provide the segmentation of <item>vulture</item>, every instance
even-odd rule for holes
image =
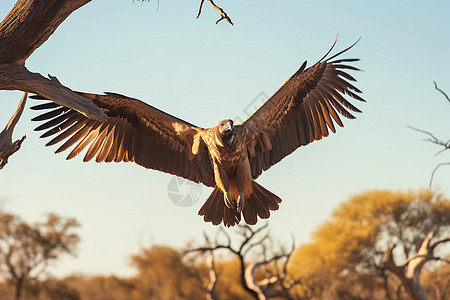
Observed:
[[[76,92],[106,112],[107,117],[104,121],[93,120],[72,109],[59,105],[38,95],[30,96],[34,99],[48,100],[30,108],[42,112],[32,121],[45,121],[34,130],[45,131],[40,137],[54,137],[45,146],[63,142],[56,152],[62,152],[73,146],[66,159],[71,159],[87,148],[83,161],[87,162],[95,157],[95,162],[133,162],[146,168],[162,171],[215,188],[198,212],[206,221],[216,225],[222,223],[228,227],[239,223],[242,215],[247,224],[255,225],[258,218],[268,219],[271,211],[278,210],[281,199],[255,181],[262,173],[298,148],[329,135],[329,131],[336,132],[336,125],[344,127],[339,115],[352,119],[356,118],[350,112],[362,112],[347,99],[366,101],[358,94],[363,93],[351,83],[357,81],[347,72],[360,70],[350,64],[360,59],[340,58],[342,54],[352,48],[356,43],[334,55],[329,57],[337,40],[322,59],[306,69],[306,60],[301,66],[277,91],[247,119],[238,125],[230,119],[221,120],[217,126],[205,129],[171,115],[137,99],[114,93],[107,92],[102,95]]]

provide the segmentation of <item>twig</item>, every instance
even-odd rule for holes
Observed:
[[[438,168],[439,169],[441,166],[446,165],[450,165],[450,162],[444,162],[446,163],[441,163],[437,165],[433,171],[430,179],[429,188],[431,188],[433,179],[435,174]]]
[[[433,82],[436,90],[442,93],[449,103],[450,103],[450,99],[448,95],[442,90],[438,88],[437,84],[434,80]]]
[[[421,132],[431,137],[427,139],[424,140],[444,147],[438,152],[433,156],[437,156],[443,152],[449,149],[450,149],[450,139],[446,142],[443,141],[439,139],[431,133],[430,132],[407,125],[407,127],[413,130]],[[429,188],[431,189],[434,176],[436,172],[441,166],[446,165],[450,165],[450,162],[444,162],[446,163],[441,163],[436,166],[431,175],[429,184]]]
[[[213,1],[214,0],[208,0],[213,7],[214,8],[220,12],[221,18],[219,18],[216,22],[217,25],[221,20],[226,20],[232,25],[234,25],[231,19],[223,9],[215,4]],[[201,0],[197,16],[196,18],[199,18],[200,14],[201,16],[202,9],[204,2],[204,0]]]
[[[440,155],[443,152],[449,149],[450,149],[450,139],[445,142],[444,141],[439,139],[431,133],[430,132],[407,125],[408,128],[421,132],[429,136],[429,138],[425,139],[425,141],[433,143],[439,145],[443,147],[443,149],[439,150],[434,156]],[[450,165],[450,162],[444,162],[446,163],[441,163],[436,166],[431,175],[430,181],[429,184],[429,188],[431,189],[433,179],[436,172],[441,166],[446,165]],[[448,95],[442,90],[438,88],[437,83],[433,81],[435,89],[441,93],[447,100],[450,104],[450,99]]]
[[[421,129],[415,128],[409,125],[407,125],[408,128],[424,133],[430,136],[430,138],[424,140],[444,147],[444,149],[442,149],[435,154],[435,156],[439,155],[441,153],[446,150],[450,149],[450,140],[449,140],[446,142],[443,141],[434,136],[433,134],[427,131]]]

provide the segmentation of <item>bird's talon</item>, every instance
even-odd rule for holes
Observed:
[[[230,209],[234,209],[235,207],[235,206],[232,200],[231,195],[227,192],[224,196],[224,201],[226,206]]]
[[[237,205],[236,209],[238,213],[242,212],[242,211],[244,207],[245,201],[244,195],[243,194],[239,194],[237,201]]]

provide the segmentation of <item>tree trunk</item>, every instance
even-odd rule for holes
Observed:
[[[246,269],[244,259],[242,255],[240,254],[239,254],[241,274],[241,283],[244,289],[245,290],[257,300],[259,300],[260,299],[258,293],[248,286],[246,279]]]
[[[408,294],[415,300],[428,300],[428,299],[420,283],[420,278],[423,267],[428,261],[441,259],[438,257],[434,257],[434,249],[441,244],[450,242],[450,237],[443,238],[433,243],[431,241],[433,237],[433,233],[430,233],[423,241],[417,253],[404,261],[402,265],[398,266],[394,263],[393,252],[395,245],[392,245],[389,250],[388,250],[384,259],[384,267],[394,273],[401,281],[403,286]]]
[[[16,284],[15,288],[16,286],[15,300],[20,300],[21,296],[22,289],[23,285],[23,278],[21,278],[17,280]]]

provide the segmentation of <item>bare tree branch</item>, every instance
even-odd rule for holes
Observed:
[[[218,10],[221,16],[216,22],[217,25],[221,20],[226,20],[232,25],[234,25],[231,19],[223,9],[215,4],[213,1],[214,0],[208,0],[214,9]],[[199,7],[198,13],[196,18],[199,18],[200,14],[201,16],[202,9],[204,2],[204,0],[201,0]]]
[[[0,134],[0,170],[6,165],[10,156],[19,150],[22,143],[27,136],[24,136],[18,140],[13,143],[12,140],[12,135],[15,127],[20,118],[25,107],[27,96],[25,92],[15,112],[4,129]]]
[[[425,141],[433,143],[443,147],[442,149],[438,151],[435,155],[436,156],[449,149],[450,149],[450,139],[445,142],[445,141],[439,139],[434,135],[430,132],[407,125],[408,128],[421,132],[429,136],[429,138],[425,139]],[[437,170],[442,166],[446,165],[450,165],[450,162],[444,162],[446,163],[441,163],[436,166],[431,175],[430,181],[429,184],[429,188],[431,189],[434,176]],[[448,95],[442,90],[438,88],[437,84],[434,80],[433,82],[436,90],[440,92],[447,100],[450,104],[450,99]]]
[[[448,95],[442,90],[439,88],[438,87],[436,82],[434,80],[433,82],[436,90],[442,93],[449,103],[450,103],[450,99]]]
[[[450,140],[449,140],[446,142],[443,141],[434,136],[433,134],[427,131],[413,127],[409,125],[407,125],[408,128],[424,133],[430,136],[430,138],[424,140],[444,147],[444,149],[436,153],[435,156],[439,155],[441,153],[446,150],[450,149]]]
[[[431,189],[433,179],[436,172],[440,167],[446,165],[450,165],[450,162],[444,162],[446,163],[441,163],[436,166],[432,173],[430,180],[429,186]]]

